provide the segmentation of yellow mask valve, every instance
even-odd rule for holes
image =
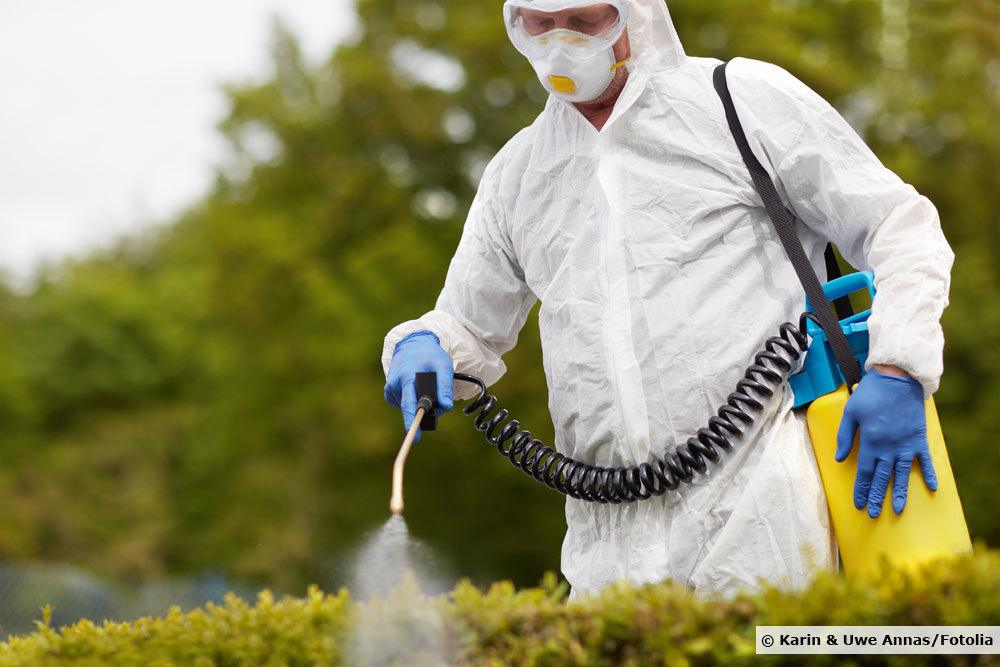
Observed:
[[[561,94],[573,94],[576,90],[576,85],[572,78],[550,74],[549,81],[554,91]]]
[[[611,67],[611,71],[614,72],[620,68],[624,66],[629,62],[629,57],[613,64]]]

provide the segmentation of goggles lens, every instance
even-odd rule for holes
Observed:
[[[529,0],[508,0],[504,10],[508,32],[514,45],[526,55],[540,53],[557,46],[568,49],[597,46],[608,47],[617,41],[624,29],[625,19],[616,4],[606,3],[581,4],[560,9],[541,9],[546,6],[543,2],[536,3]]]

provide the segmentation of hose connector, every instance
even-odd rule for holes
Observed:
[[[420,422],[420,431],[435,431],[437,424],[437,405],[436,401],[438,393],[437,382],[437,376],[435,372],[418,372],[415,376],[415,392],[418,399],[418,408],[424,408],[423,418],[414,420]]]

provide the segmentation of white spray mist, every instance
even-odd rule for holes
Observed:
[[[442,667],[450,664],[448,634],[440,598],[434,597],[448,589],[434,573],[435,559],[426,545],[410,537],[405,521],[400,513],[392,516],[381,529],[370,537],[355,558],[350,584],[352,595],[358,603],[352,635],[349,640],[348,660],[351,665],[373,667],[404,665],[418,667]]]

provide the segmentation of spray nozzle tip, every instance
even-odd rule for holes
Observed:
[[[394,495],[390,501],[390,510],[392,514],[397,515],[402,514],[403,510],[403,501],[401,497],[397,497]]]

